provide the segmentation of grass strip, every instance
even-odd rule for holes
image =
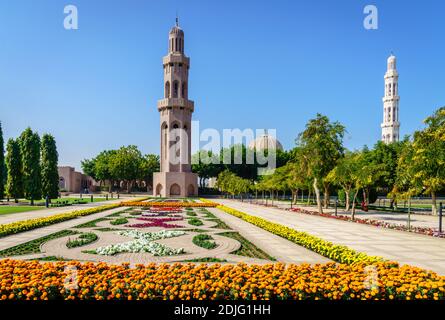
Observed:
[[[226,232],[217,234],[223,236],[237,240],[241,245],[240,249],[230,253],[234,254],[248,257],[261,259],[273,261],[276,261],[276,259],[265,252],[252,243],[242,236],[237,232]]]
[[[5,257],[23,255],[29,254],[40,253],[41,252],[40,247],[42,244],[51,240],[59,238],[66,236],[69,236],[79,234],[75,231],[69,230],[63,230],[34,240],[9,248],[0,251],[0,257]]]

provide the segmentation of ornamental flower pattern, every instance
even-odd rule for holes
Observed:
[[[184,253],[184,248],[173,249],[161,244],[154,242],[156,240],[181,236],[187,234],[182,231],[170,231],[164,230],[157,232],[149,233],[145,233],[133,230],[129,231],[123,231],[116,233],[120,235],[134,238],[135,240],[123,243],[110,245],[97,248],[95,252],[101,255],[113,255],[124,252],[131,253],[140,253],[145,252],[153,254],[155,256],[169,256]]]

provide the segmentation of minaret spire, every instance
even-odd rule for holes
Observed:
[[[387,61],[387,71],[384,78],[385,80],[385,93],[383,99],[383,121],[381,125],[382,131],[382,141],[386,143],[390,143],[399,141],[399,131],[400,127],[399,116],[399,102],[400,98],[398,94],[398,74],[396,66],[396,58],[391,51],[391,54]]]

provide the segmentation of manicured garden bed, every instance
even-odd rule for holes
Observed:
[[[310,265],[306,264],[298,265],[271,264],[263,265],[178,264],[152,264],[130,268],[128,264],[119,265],[72,262],[52,262],[6,260],[0,260],[0,278],[2,282],[0,289],[0,300],[44,300],[55,299],[78,300],[161,300],[165,299],[174,300],[258,300],[262,299],[277,300],[398,300],[426,299],[437,300],[445,300],[445,278],[418,268],[407,266],[400,267],[394,263],[375,263],[370,271],[368,263],[360,263],[352,265],[334,263]],[[78,289],[65,290],[66,266],[77,269]]]
[[[70,238],[66,244],[67,248],[74,248],[84,246],[88,244],[92,243],[98,239],[98,236],[94,233],[89,232],[91,233],[85,233],[81,234],[76,238],[78,239],[71,240]]]
[[[45,236],[28,242],[20,244],[16,246],[0,251],[0,257],[5,257],[23,255],[36,253],[40,253],[40,246],[44,243],[54,239],[60,238],[65,236],[69,236],[78,234],[77,232],[69,230],[65,230]]]
[[[267,220],[259,217],[253,216],[225,206],[220,205],[218,208],[223,211],[259,227],[265,230],[289,240],[317,253],[338,262],[350,264],[351,263],[366,262],[370,264],[383,261],[382,257],[368,256],[367,254],[355,251],[345,246],[336,245],[331,242],[327,241],[304,232],[300,232],[293,229]]]
[[[207,234],[200,234],[195,236],[194,236],[192,240],[193,243],[198,246],[207,249],[213,249],[217,247],[218,245],[212,240],[214,240],[213,237]]]

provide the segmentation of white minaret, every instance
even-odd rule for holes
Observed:
[[[382,131],[382,141],[386,143],[390,143],[399,141],[399,131],[400,127],[399,116],[399,102],[400,98],[398,94],[398,73],[396,67],[396,58],[392,53],[387,62],[387,71],[384,76],[385,82],[385,93],[383,99],[383,121],[381,125]]]
[[[190,64],[190,59],[184,54],[184,32],[179,26],[178,19],[176,19],[176,24],[169,32],[168,54],[163,59],[164,81],[164,98],[158,101],[157,107],[160,114],[160,130],[161,134],[160,163],[160,172],[154,174],[153,183],[154,195],[163,197],[176,196],[184,197],[197,195],[198,191],[197,182],[197,175],[191,172],[191,130],[192,114],[194,110],[194,102],[188,99],[188,79]]]

